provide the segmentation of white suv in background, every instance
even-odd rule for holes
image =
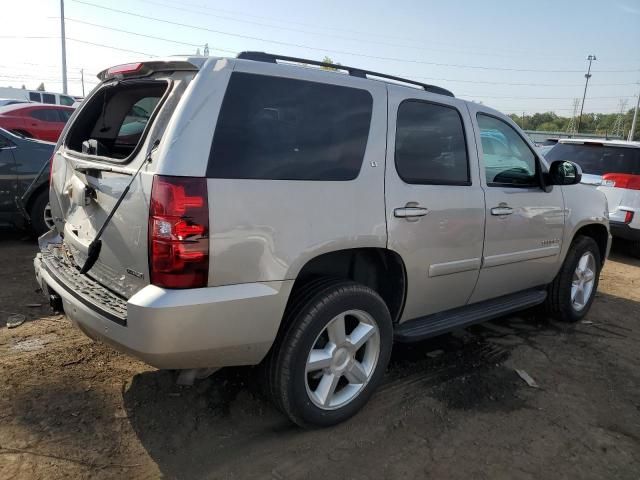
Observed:
[[[615,237],[630,241],[634,256],[640,257],[640,142],[635,142],[612,140],[584,139],[561,139],[544,157],[550,162],[557,160],[569,160],[580,165],[583,171],[583,183],[591,183],[595,185],[606,195],[608,202],[611,234]]]

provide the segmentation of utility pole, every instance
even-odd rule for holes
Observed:
[[[65,28],[64,5],[64,0],[60,0],[60,10],[61,32],[61,40],[62,62],[62,73],[63,93],[66,94],[68,93],[67,88],[67,78],[66,55],[66,43]]]
[[[590,72],[592,61],[598,60],[595,55],[590,55],[586,58],[589,62],[588,71],[585,75],[586,80],[585,82],[585,86],[580,113],[577,124],[576,133],[579,133],[581,124],[581,120],[583,112],[586,95],[589,79],[592,75],[591,76]]]
[[[633,140],[635,133],[637,122],[638,112],[640,105],[640,93],[639,91],[634,113],[631,127],[628,138],[628,141],[633,141]]]
[[[84,82],[83,69],[80,70],[81,75],[82,93],[83,99],[85,96],[85,87]]]

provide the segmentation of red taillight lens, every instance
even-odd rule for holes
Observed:
[[[608,181],[610,186],[635,190],[640,190],[640,175],[627,174],[617,173],[608,173],[603,176],[603,180]]]
[[[149,267],[152,284],[166,288],[194,288],[205,287],[208,281],[209,259],[209,224],[207,187],[205,178],[154,176],[151,199],[149,222]]]
[[[624,223],[631,223],[631,220],[632,222],[634,216],[634,212],[630,211],[626,211],[625,216]]]

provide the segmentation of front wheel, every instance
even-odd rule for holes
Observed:
[[[331,283],[318,289],[295,314],[286,333],[275,352],[271,391],[279,407],[297,424],[303,426],[330,426],[346,420],[363,407],[379,383],[389,362],[392,340],[392,322],[387,306],[376,292],[361,284],[340,281]]]
[[[600,271],[602,264],[598,245],[591,237],[579,236],[574,241],[558,274],[548,289],[547,308],[552,315],[560,320],[568,322],[576,322],[583,318],[588,312],[594,300],[598,285]]]

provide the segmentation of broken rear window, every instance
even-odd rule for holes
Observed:
[[[66,137],[66,145],[69,149],[85,154],[106,157],[123,162],[136,151],[144,136],[153,117],[154,112],[168,88],[167,81],[149,80],[132,80],[106,86],[90,98],[72,125]]]

